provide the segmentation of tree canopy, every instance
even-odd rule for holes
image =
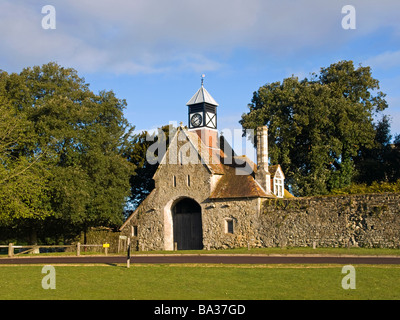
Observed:
[[[374,120],[378,114],[388,107],[384,94],[379,89],[379,81],[373,78],[370,67],[359,66],[355,68],[352,61],[340,61],[320,70],[320,74],[312,74],[310,78],[300,80],[296,77],[287,78],[280,82],[266,84],[253,94],[252,102],[248,106],[250,111],[242,116],[241,122],[243,129],[255,129],[259,126],[267,125],[269,129],[269,154],[271,163],[280,163],[285,173],[289,187],[294,194],[303,196],[328,193],[333,189],[337,189],[345,187],[352,183],[357,173],[354,161],[356,157],[360,155],[361,150],[369,150],[375,146],[376,130]]]
[[[126,106],[125,100],[118,99],[112,91],[102,91],[97,94],[93,93],[84,79],[79,77],[74,69],[61,67],[55,63],[50,63],[40,67],[26,68],[20,74],[0,72],[0,107],[2,111],[0,141],[0,189],[2,187],[0,225],[16,226],[29,224],[35,230],[35,221],[46,219],[40,226],[56,221],[66,229],[85,230],[92,226],[109,226],[121,224],[123,220],[123,210],[130,191],[129,179],[136,167],[123,156],[130,143],[130,138],[133,128],[124,117],[123,111]]]

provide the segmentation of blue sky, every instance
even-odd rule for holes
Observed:
[[[199,88],[201,74],[206,74],[205,87],[219,104],[218,111],[218,129],[238,128],[241,115],[246,112],[254,91],[264,84],[281,80],[292,75],[303,78],[335,62],[345,59],[371,66],[374,77],[380,80],[381,89],[385,94],[390,107],[384,112],[392,117],[392,134],[400,133],[400,1],[338,0],[212,0],[195,1],[189,0],[114,0],[22,1],[2,0],[0,4],[0,69],[10,72],[20,72],[22,68],[54,61],[65,67],[73,67],[90,84],[93,91],[113,90],[119,98],[127,99],[126,118],[139,130],[149,130],[173,121],[187,123],[186,103]],[[356,30],[342,29],[342,6],[352,4],[356,11]],[[46,15],[41,12],[44,5],[52,5],[56,10],[56,29],[42,29],[42,20]]]

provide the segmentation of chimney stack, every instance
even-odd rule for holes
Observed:
[[[257,171],[255,177],[257,181],[264,189],[266,193],[271,193],[271,181],[270,174],[268,170],[268,126],[257,127]]]
[[[262,167],[263,168],[268,172],[268,130],[267,126],[262,126],[264,127],[258,127],[257,130],[257,164],[258,168]]]

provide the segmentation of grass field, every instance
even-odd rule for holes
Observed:
[[[314,249],[310,247],[285,247],[283,248],[275,247],[269,248],[252,248],[249,250],[246,248],[224,249],[216,250],[193,250],[171,251],[136,251],[131,254],[200,254],[264,254],[268,255],[275,254],[281,254],[285,255],[296,254],[311,254],[350,255],[394,255],[392,256],[400,255],[400,249],[376,248],[361,248],[357,247],[347,248],[318,248]]]
[[[128,269],[122,265],[55,266],[56,276],[56,289],[42,289],[42,280],[45,275],[41,273],[43,266],[0,266],[0,299],[33,299],[38,300],[47,299],[100,299],[173,300],[188,300],[192,299],[211,300],[217,299],[226,300],[271,300],[280,299],[329,300],[400,299],[400,266],[356,266],[356,289],[344,290],[341,285],[342,280],[345,275],[341,273],[343,266],[333,265],[257,265],[154,265],[133,265]]]

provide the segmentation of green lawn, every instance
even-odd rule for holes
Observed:
[[[158,300],[217,299],[246,299],[251,300],[288,299],[400,299],[400,266],[356,266],[356,289],[344,290],[340,284],[345,275],[341,273],[342,266],[313,265],[276,265],[272,266],[262,265],[253,266],[245,265],[228,266],[224,265],[133,265],[128,269],[123,265],[111,266],[55,266],[56,274],[56,289],[43,289],[41,283],[44,276],[41,272],[43,266],[0,266],[0,299],[140,299]]]
[[[131,254],[268,254],[266,255],[277,254],[289,255],[292,254],[319,254],[342,255],[400,255],[400,249],[376,248],[359,248],[355,247],[351,248],[318,248],[314,249],[309,247],[287,247],[283,248],[275,247],[270,248],[251,248],[249,251],[248,248],[223,249],[217,250],[194,250],[172,251],[135,251]]]

